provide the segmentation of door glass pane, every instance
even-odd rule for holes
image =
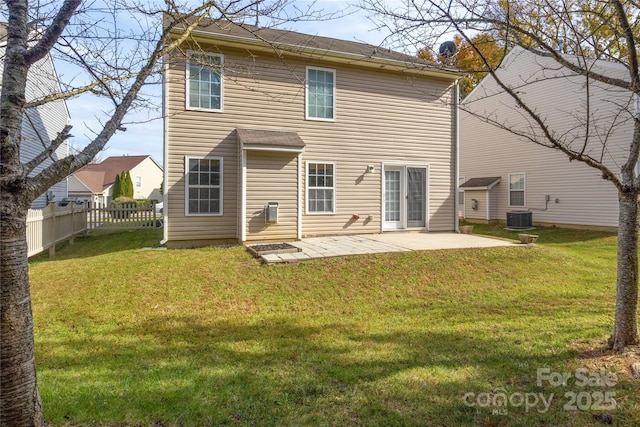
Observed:
[[[426,173],[425,169],[419,168],[407,168],[407,187],[408,192],[407,197],[407,215],[408,227],[425,227],[425,212],[426,190]]]
[[[400,221],[400,216],[401,200],[400,195],[401,175],[400,171],[388,170],[385,173],[385,216],[384,220],[388,222],[395,222]]]

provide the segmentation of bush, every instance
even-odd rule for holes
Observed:
[[[109,212],[112,218],[117,219],[128,219],[131,213],[132,212],[126,209],[136,208],[138,205],[135,200],[131,198],[123,196],[120,196],[112,201],[109,207]]]

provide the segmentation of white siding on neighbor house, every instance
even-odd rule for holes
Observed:
[[[163,170],[151,157],[147,157],[137,165],[129,171],[134,187],[134,198],[139,199],[154,199],[160,201],[162,200],[162,196],[160,190],[163,178]],[[137,186],[138,178],[141,185]]]
[[[506,220],[506,212],[513,210],[527,209],[533,211],[533,222],[580,225],[618,226],[617,192],[613,184],[602,179],[602,174],[597,170],[577,161],[570,162],[567,156],[561,152],[535,144],[477,118],[476,115],[488,116],[521,130],[531,129],[522,116],[523,110],[515,105],[509,95],[500,90],[492,78],[488,77],[463,102],[463,109],[474,113],[462,112],[460,126],[460,172],[466,179],[499,175],[503,180],[492,190],[496,198],[496,205],[491,212],[491,219]],[[585,140],[585,125],[576,119],[586,108],[585,79],[574,76],[567,79],[567,69],[552,70],[552,59],[532,58],[532,54],[515,50],[505,60],[500,75],[507,82],[518,90],[526,105],[541,112],[546,124],[557,134],[566,134],[575,148],[581,147]],[[619,106],[632,102],[629,93],[590,81],[591,114],[590,130],[595,133],[588,140],[585,153],[601,160],[616,172],[625,159],[632,131],[631,115],[627,113],[619,114]],[[526,207],[509,207],[508,174],[522,172],[526,173]],[[544,142],[544,137],[537,131],[537,139]],[[615,65],[609,75],[619,72]],[[547,195],[551,198],[548,204],[544,201]]]
[[[89,206],[95,206],[99,204],[106,204],[107,200],[102,194],[95,193],[95,195],[90,188],[89,188],[80,180],[73,174],[68,177],[67,181],[68,185],[68,197],[72,199],[78,199],[82,201],[88,201],[92,204]]]
[[[47,147],[69,121],[69,114],[65,102],[58,100],[27,110],[24,116],[22,128],[23,140],[20,147],[20,161],[24,163],[32,159],[44,149],[43,144]],[[26,100],[29,102],[60,91],[57,75],[51,57],[47,55],[33,65],[29,71],[26,89]],[[67,196],[67,178],[51,186],[49,190],[53,196],[53,200],[58,201]],[[68,155],[68,144],[65,140],[51,156],[55,161]],[[31,208],[44,208],[47,204],[46,192],[32,203]],[[33,177],[53,162],[48,158],[29,175]],[[0,47],[0,66],[4,57],[5,47],[4,45]],[[2,76],[0,72],[0,86]]]
[[[465,190],[464,193],[465,198],[465,202],[464,206],[465,212],[464,217],[466,219],[487,220],[487,194],[486,190]],[[477,209],[473,209],[474,205],[477,206]],[[476,200],[476,203],[474,204],[473,200]]]
[[[91,189],[87,187],[84,183],[75,176],[71,174],[68,178],[68,190],[69,194],[77,194],[81,193],[86,194],[91,194]]]
[[[454,205],[453,124],[451,99],[454,85],[450,81],[312,60],[287,59],[285,63],[261,52],[252,57],[247,51],[225,50],[224,113],[185,111],[184,63],[177,59],[168,69],[168,147],[165,165],[168,169],[168,188],[169,240],[237,238],[239,202],[238,150],[235,131],[237,127],[296,131],[306,145],[302,154],[303,172],[307,161],[335,162],[337,178],[336,189],[336,213],[328,215],[308,215],[303,208],[302,226],[302,236],[334,234],[376,233],[381,231],[381,174],[383,162],[429,164],[429,222],[431,231],[454,230],[457,209]],[[225,160],[225,189],[224,216],[218,217],[184,218],[184,155],[202,155],[222,156]],[[305,65],[336,69],[336,122],[305,120]],[[268,182],[254,184],[265,192],[273,190]],[[375,173],[365,173],[369,164],[375,165]],[[303,175],[303,207],[305,203],[306,183]],[[361,220],[352,221],[353,214],[360,214]],[[370,214],[374,220],[363,221]]]
[[[489,217],[486,219],[499,219],[499,206],[500,196],[502,189],[500,187],[500,182],[489,191]],[[506,215],[505,218],[506,220]]]

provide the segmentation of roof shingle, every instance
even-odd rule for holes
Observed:
[[[109,157],[100,163],[86,165],[73,174],[95,193],[102,193],[104,190],[115,182],[115,177],[123,171],[129,171],[150,156],[146,155],[138,156],[115,156]]]

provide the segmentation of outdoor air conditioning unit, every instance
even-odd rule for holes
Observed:
[[[512,211],[507,213],[507,228],[512,229],[522,230],[529,229],[533,228],[532,217],[532,211]]]

